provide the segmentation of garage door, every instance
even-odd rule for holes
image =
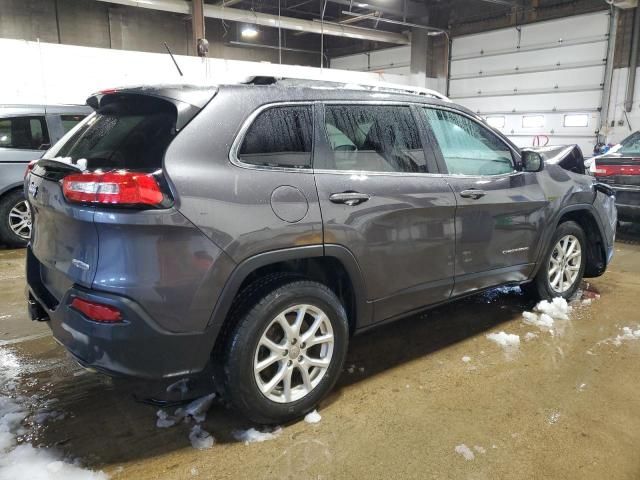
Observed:
[[[605,70],[609,29],[609,12],[598,12],[500,30],[453,38],[450,85],[450,95],[452,99],[485,117],[487,121],[507,135],[519,146],[579,144],[586,156],[591,156],[600,123],[600,111]]]

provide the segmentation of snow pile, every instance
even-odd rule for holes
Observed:
[[[534,312],[525,311],[522,315],[525,323],[539,328],[543,330],[551,330],[556,320],[568,320],[572,307],[568,305],[567,301],[561,297],[556,297],[551,302],[544,300],[538,303],[534,308]]]
[[[487,339],[496,343],[504,348],[517,348],[520,344],[520,339],[519,335],[513,334],[509,334],[503,331],[497,333],[491,333],[486,335]]]
[[[189,434],[189,439],[193,447],[200,450],[212,448],[215,441],[214,437],[208,432],[203,429],[200,424],[195,424],[192,428]]]
[[[36,448],[27,443],[18,444],[18,438],[30,432],[21,423],[31,414],[31,407],[39,399],[14,394],[10,396],[7,392],[15,392],[18,387],[17,379],[22,372],[22,368],[16,356],[8,350],[0,350],[0,480],[15,480],[19,479],[40,480],[105,480],[109,477],[102,472],[95,472],[84,469],[76,462],[70,463],[64,460],[63,456],[53,449],[43,448]],[[34,417],[34,423],[40,425],[51,419],[55,420],[64,418],[64,414],[59,412],[49,412],[41,408]]]
[[[23,444],[4,454],[0,455],[0,480],[72,480],[108,480],[108,476],[102,472],[95,472],[83,469],[75,464],[64,462],[60,456],[50,449],[36,448],[29,444]]]
[[[612,339],[611,343],[616,346],[620,346],[624,341],[629,341],[636,340],[640,339],[640,327],[638,327],[635,330],[630,327],[622,327],[622,334],[618,334],[614,339]]]
[[[306,423],[315,424],[320,422],[322,417],[321,416],[316,409],[312,411],[305,416],[304,420]]]
[[[165,411],[161,409],[157,411],[156,427],[161,428],[167,428],[172,427],[181,422],[189,423],[193,420],[195,424],[192,428],[189,434],[189,439],[193,447],[197,449],[207,449],[212,447],[215,442],[215,438],[208,432],[202,428],[200,424],[206,420],[206,415],[212,404],[217,394],[213,393],[197,399],[185,406],[175,410],[174,415],[170,415]],[[177,382],[176,385],[181,382]]]
[[[261,432],[253,428],[246,430],[236,430],[232,432],[233,437],[240,442],[244,442],[246,446],[251,443],[262,442],[275,439],[282,433],[282,429],[278,427],[271,432]]]
[[[459,445],[457,445],[454,450],[458,454],[463,456],[465,460],[469,461],[474,460],[475,456],[473,452],[467,445],[463,444]]]

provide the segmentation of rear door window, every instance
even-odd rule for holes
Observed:
[[[246,133],[238,153],[238,158],[241,162],[253,165],[262,166],[307,169],[311,168],[312,136],[313,127],[312,120],[312,107],[308,105],[288,105],[269,108],[258,114]]]
[[[326,163],[325,168],[340,170],[352,170],[356,171],[426,173],[427,169],[425,155],[420,139],[420,135],[409,106],[395,105],[331,105],[325,105],[325,132],[333,155]]]
[[[472,175],[496,175],[514,172],[512,152],[506,143],[485,127],[463,115],[446,110],[431,108],[423,108],[429,125],[435,136],[441,152],[449,174]]]
[[[40,150],[45,149],[49,147],[49,136],[44,116],[16,116],[18,117],[0,118],[0,147],[17,149]]]
[[[83,115],[61,115],[61,120],[63,131],[65,134],[78,124],[81,121],[87,116]]]
[[[169,102],[153,97],[141,95],[124,94],[115,96],[107,101],[103,101],[103,106],[77,130],[57,144],[43,158],[54,158],[77,164],[79,160],[84,159],[88,170],[103,169],[107,170],[122,169],[130,169],[142,171],[153,171],[162,167],[162,161],[166,150],[176,133],[176,122],[177,114],[175,106]]]

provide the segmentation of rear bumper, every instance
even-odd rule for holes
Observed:
[[[32,319],[41,320],[48,318],[46,322],[51,329],[55,339],[68,350],[79,363],[113,376],[128,376],[150,379],[159,379],[196,373],[205,367],[209,359],[209,342],[203,341],[208,332],[184,333],[173,333],[161,328],[135,301],[124,297],[74,285],[58,300],[46,289],[40,280],[40,264],[28,247],[27,258],[27,291]],[[125,322],[116,324],[101,324],[90,320],[69,306],[75,297],[114,306],[122,312]]]
[[[628,221],[640,220],[640,187],[615,187],[614,185],[613,189],[616,193],[616,204],[619,220]]]

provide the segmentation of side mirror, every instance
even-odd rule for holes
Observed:
[[[544,169],[544,162],[543,158],[541,154],[533,150],[523,149],[521,152],[522,166],[522,170],[526,172],[538,172]]]

